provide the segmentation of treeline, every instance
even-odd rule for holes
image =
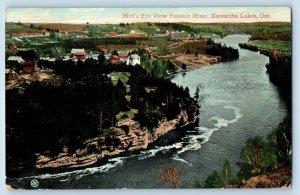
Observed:
[[[246,180],[254,176],[259,175],[283,166],[287,166],[291,165],[292,161],[292,138],[291,119],[288,115],[268,136],[266,139],[259,137],[254,137],[247,140],[245,146],[242,148],[241,153],[240,160],[237,164],[239,168],[236,178],[232,172],[232,168],[230,162],[227,160],[225,160],[221,175],[215,169],[208,177],[204,183],[204,185],[198,185],[198,187],[211,188],[221,188],[240,183],[242,180]]]
[[[238,49],[235,49],[231,47],[227,47],[226,45],[223,45],[219,43],[215,43],[213,40],[209,39],[208,38],[207,43],[206,41],[207,46],[205,49],[205,53],[209,55],[217,56],[221,56],[221,61],[229,61],[234,59],[238,59],[239,58],[239,54]]]
[[[83,145],[84,140],[101,134],[104,129],[114,126],[116,121],[115,117],[118,112],[128,110],[127,103],[125,97],[126,89],[122,82],[118,82],[117,86],[113,86],[112,81],[106,75],[96,74],[82,76],[75,81],[75,76],[66,79],[60,83],[34,82],[26,86],[21,92],[16,88],[6,91],[6,139],[7,165],[7,174],[10,175],[19,167],[24,168],[33,166],[36,158],[35,153],[45,153],[51,156],[55,156],[62,150],[63,146],[67,146],[70,156],[77,149]]]
[[[258,47],[257,46],[245,43],[240,43],[238,44],[240,48],[245,49],[256,52],[258,51]]]
[[[197,30],[190,26],[178,23],[155,23],[155,26],[161,27],[168,28],[172,29],[176,31],[183,31],[191,33],[197,33]]]
[[[279,50],[274,50],[268,53],[269,59],[269,63],[265,65],[270,76],[270,79],[274,84],[278,86],[283,97],[286,99],[289,111],[291,111],[291,102],[292,96],[291,98],[292,92],[292,57],[289,55],[282,54]]]
[[[140,66],[127,66],[123,64],[115,66],[104,64],[101,58],[98,60],[88,59],[84,62],[62,61],[56,60],[55,65],[48,64],[55,72],[60,77],[59,81],[50,81],[32,82],[21,89],[17,88],[6,90],[6,135],[7,175],[10,176],[28,167],[33,167],[36,159],[35,153],[45,154],[54,157],[60,152],[64,146],[67,146],[69,155],[73,155],[76,150],[84,146],[84,140],[98,136],[105,136],[104,144],[118,147],[119,142],[115,138],[114,128],[116,123],[116,115],[121,112],[129,111],[131,109],[138,109],[135,119],[147,130],[152,131],[165,116],[168,119],[173,119],[179,115],[182,110],[186,110],[188,116],[188,120],[192,120],[198,111],[197,99],[191,98],[188,89],[184,89],[175,85],[169,80],[149,75],[145,69]],[[129,72],[131,75],[128,82],[131,89],[129,94],[127,92],[124,84],[120,79],[115,86],[108,75],[113,71],[122,72]],[[126,95],[132,95],[130,101],[126,99]],[[181,125],[185,122],[182,118]]]
[[[187,121],[193,121],[195,117],[199,114],[199,110],[198,99],[190,97],[189,90],[188,88],[179,87],[175,84],[168,80],[162,78],[152,77],[143,77],[140,72],[134,70],[131,74],[131,76],[128,82],[129,82],[132,91],[131,96],[130,106],[139,110],[139,112],[136,117],[137,120],[140,121],[141,126],[145,126],[150,130],[158,126],[159,121],[164,117],[168,120],[174,119],[179,115],[181,111],[186,111],[188,117]],[[181,117],[179,125],[183,125],[186,121]]]

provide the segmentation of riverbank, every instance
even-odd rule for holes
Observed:
[[[281,96],[287,101],[288,109],[291,110],[292,77],[292,62],[291,55],[283,52],[282,51],[275,48],[272,48],[272,50],[267,50],[263,49],[260,47],[247,43],[243,44],[239,44],[239,48],[246,49],[252,51],[259,51],[259,53],[264,55],[268,57],[269,58],[269,62],[265,65],[266,69],[266,71],[269,75],[270,81],[276,85],[280,90]]]
[[[192,70],[202,68],[220,62],[221,58],[220,56],[213,56],[202,54],[195,55],[193,54],[173,54],[175,55],[171,55],[159,56],[159,58],[164,59],[172,59],[173,62],[176,66],[177,72],[180,72],[186,70]],[[183,69],[182,64],[184,64],[186,65],[186,69]]]
[[[179,139],[170,144],[157,144],[158,139],[153,143],[149,145],[147,150],[141,152],[131,152],[120,154],[120,158],[116,158],[109,161],[104,158],[99,162],[86,168],[62,169],[40,172],[28,172],[25,176],[33,176],[10,179],[6,181],[14,188],[31,189],[30,181],[35,178],[40,182],[39,189],[80,189],[95,188],[99,189],[144,188],[168,188],[168,184],[159,181],[159,172],[169,165],[174,164],[184,168],[184,176],[180,178],[182,184],[187,184],[186,188],[195,188],[195,182],[203,183],[214,168],[223,166],[223,162],[227,159],[231,162],[233,170],[236,170],[236,163],[240,156],[240,150],[244,145],[247,139],[256,136],[266,137],[286,114],[285,104],[278,94],[278,90],[270,82],[268,77],[265,73],[265,67],[261,64],[266,64],[268,60],[265,56],[258,53],[240,49],[240,58],[233,63],[229,63],[188,71],[184,74],[176,74],[172,77],[171,81],[179,86],[188,87],[193,95],[197,86],[201,85],[201,95],[205,98],[201,102],[201,121],[196,128],[188,128]],[[236,47],[238,43],[247,42],[248,36],[242,35],[234,35],[221,40],[224,44]],[[182,133],[181,128],[167,133],[160,137],[164,141],[174,133]],[[264,96],[258,96],[252,94],[264,94]],[[259,123],[253,123],[253,121],[263,121]]]
[[[146,149],[159,138],[160,138],[169,132],[177,129],[181,130],[188,126],[192,126],[196,122],[198,118],[195,113],[193,121],[188,121],[188,117],[186,112],[182,111],[175,119],[169,121],[165,120],[160,121],[159,126],[152,131],[146,130],[141,128],[138,122],[130,119],[126,119],[122,121],[117,123],[115,130],[117,133],[116,139],[120,143],[118,147],[111,146],[107,145],[99,145],[99,141],[104,137],[98,137],[85,141],[85,149],[79,149],[72,155],[68,155],[68,149],[65,147],[62,152],[57,155],[54,159],[46,155],[38,154],[36,163],[35,167],[39,170],[48,169],[46,170],[55,169],[78,168],[92,165],[105,158],[120,155],[126,152],[131,152]],[[123,129],[130,129],[127,133]],[[185,124],[179,124],[183,120]],[[92,147],[93,152],[89,153],[91,150]]]
[[[230,188],[289,188],[291,187],[292,177],[292,168],[289,164],[289,166],[283,166],[278,168],[271,171],[266,172],[266,173],[255,176],[252,177],[247,180],[244,180],[237,184],[234,184],[227,187]]]
[[[184,40],[177,42],[173,43],[167,47],[169,54],[163,55],[158,56],[159,59],[167,59],[172,61],[176,66],[177,71],[179,72],[181,71],[192,70],[205,67],[219,62],[225,62],[235,60],[239,58],[239,54],[238,50],[231,47],[228,47],[219,43],[214,42],[211,38],[207,39],[193,40]]]

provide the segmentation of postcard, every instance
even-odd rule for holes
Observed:
[[[290,188],[292,180],[292,130],[291,126],[292,108],[291,72],[292,68],[291,9],[286,7],[178,7],[146,8],[7,8],[6,13],[5,33],[6,157],[6,187],[12,189],[100,189],[231,188]]]

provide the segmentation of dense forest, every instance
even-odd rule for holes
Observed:
[[[6,90],[6,128],[7,175],[14,174],[13,170],[26,168],[34,165],[37,153],[44,153],[54,157],[61,151],[64,146],[67,146],[69,155],[72,155],[76,149],[80,148],[85,140],[106,133],[105,142],[110,142],[107,144],[119,145],[114,138],[112,129],[117,122],[116,115],[120,112],[125,112],[136,108],[138,112],[133,119],[137,121],[150,132],[157,126],[160,120],[164,117],[168,119],[174,119],[182,110],[186,110],[188,116],[188,120],[192,120],[199,107],[195,99],[190,97],[189,90],[175,85],[170,80],[154,76],[158,74],[150,74],[142,66],[129,66],[122,64],[117,66],[107,65],[102,61],[100,55],[99,60],[88,59],[84,62],[63,61],[57,60],[54,65],[50,63],[43,63],[44,67],[52,68],[61,79],[54,81],[38,81],[27,84],[23,89],[15,88]],[[126,87],[120,79],[115,86],[108,74],[113,72],[128,72],[130,75],[128,83],[131,89],[130,92],[126,92]],[[126,99],[126,94],[131,96],[130,101]],[[150,92],[146,92],[149,88],[154,90]],[[155,68],[151,71],[156,71]]]
[[[284,97],[287,102],[288,108],[291,113],[292,93],[292,57],[289,55],[284,54],[279,51],[275,50],[272,50],[274,51],[268,53],[269,59],[269,63],[265,65],[270,76],[270,79],[273,83],[279,87],[282,97]]]

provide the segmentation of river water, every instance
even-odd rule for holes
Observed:
[[[204,68],[176,74],[172,80],[176,84],[189,88],[192,96],[199,85],[201,92],[201,102],[200,121],[198,127],[191,129],[179,140],[172,144],[153,148],[139,153],[111,159],[105,164],[90,168],[68,172],[52,174],[46,174],[11,180],[9,183],[18,188],[32,188],[29,182],[36,178],[40,185],[36,188],[81,188],[85,189],[90,188],[167,188],[172,186],[168,183],[159,182],[159,172],[168,165],[173,164],[184,168],[184,174],[179,183],[187,188],[194,188],[198,183],[202,184],[210,173],[214,170],[221,172],[224,161],[228,159],[231,163],[235,174],[237,170],[236,164],[239,160],[241,149],[247,139],[254,136],[260,136],[265,137],[280,123],[287,113],[286,105],[280,98],[277,88],[270,81],[264,65],[269,61],[267,57],[258,53],[238,48],[238,43],[247,42],[249,35],[232,35],[214,40],[239,49],[240,58],[234,61],[215,64]]]

